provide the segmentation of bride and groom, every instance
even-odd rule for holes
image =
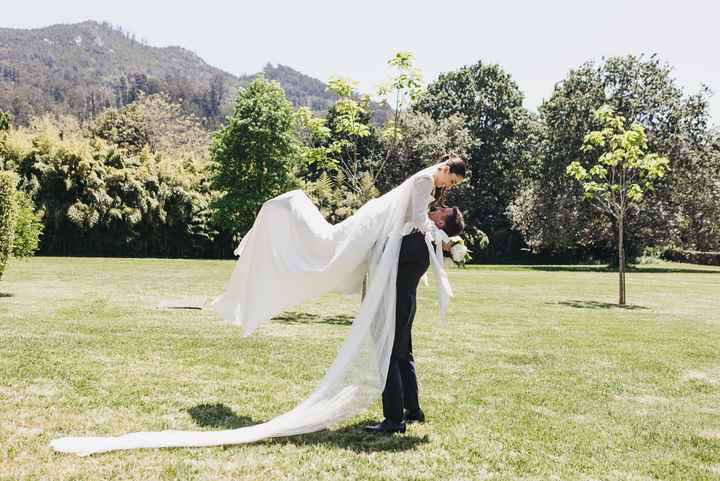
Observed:
[[[138,432],[115,437],[67,437],[54,440],[50,445],[57,451],[85,455],[122,449],[213,446],[254,442],[261,439],[302,434],[326,429],[364,410],[382,395],[385,421],[366,429],[376,433],[404,432],[406,421],[422,421],[424,417],[418,402],[410,333],[415,312],[415,294],[418,283],[428,266],[432,266],[438,297],[440,317],[443,322],[452,291],[443,267],[443,249],[448,247],[449,235],[459,235],[464,225],[458,208],[441,208],[428,212],[428,206],[465,177],[465,163],[458,157],[449,153],[433,165],[418,172],[391,191],[366,203],[354,215],[335,225],[329,224],[306,195],[298,189],[268,200],[262,207],[253,226],[236,249],[237,263],[223,294],[213,301],[212,307],[224,320],[241,325],[245,336],[287,308],[329,292],[359,293],[366,278],[367,289],[349,331],[334,361],[315,390],[294,409],[260,424],[236,429],[207,432],[185,431]]]
[[[411,332],[416,310],[416,294],[418,285],[429,266],[429,253],[424,241],[424,237],[421,232],[416,231],[403,237],[398,263],[396,287],[396,307],[394,340],[386,382],[382,397],[384,420],[379,424],[365,427],[366,431],[379,434],[387,434],[406,431],[406,423],[426,421],[419,403],[417,378],[412,350]],[[462,215],[457,207],[451,208],[436,208],[427,215],[435,225],[451,237],[460,234],[464,228]]]

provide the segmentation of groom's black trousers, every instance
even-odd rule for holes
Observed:
[[[417,287],[421,278],[428,268],[429,264],[429,252],[423,234],[419,232],[414,232],[403,238],[398,262],[395,333],[393,348],[385,387],[382,398],[383,402],[383,410],[385,418],[398,422],[403,421],[403,408],[414,412],[419,411],[418,388],[412,349],[411,331],[416,309],[416,297]]]

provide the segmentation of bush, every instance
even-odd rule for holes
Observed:
[[[22,191],[18,191],[15,198],[16,204],[16,222],[14,232],[14,237],[12,247],[12,255],[19,258],[32,256],[39,249],[39,241],[43,228],[40,213],[35,212],[35,207],[32,201],[28,195]]]
[[[234,114],[228,118],[225,126],[215,134],[211,148],[212,189],[222,194],[215,199],[212,207],[215,211],[217,223],[237,237],[244,236],[251,227],[256,216],[265,201],[293,188],[296,181],[290,174],[297,158],[298,146],[294,128],[294,119],[292,107],[279,84],[258,78],[236,96]]]
[[[38,251],[45,255],[145,256],[193,257],[218,256],[216,249],[225,245],[214,241],[219,232],[211,221],[210,201],[213,197],[205,166],[207,160],[194,152],[200,150],[186,144],[162,144],[163,151],[154,152],[146,145],[136,155],[99,137],[88,137],[78,124],[66,120],[47,117],[34,120],[30,126],[12,130],[0,144],[0,165],[19,174],[22,180],[23,190],[30,193],[36,207],[42,214],[42,237]],[[29,206],[21,216],[19,229],[23,232],[17,245],[15,255],[29,255],[37,249],[35,239],[40,235],[37,214],[33,214],[31,204],[25,199],[23,205]]]
[[[16,191],[15,187],[16,183],[16,177],[11,173],[3,170],[0,174],[0,278],[1,278],[8,258],[11,253],[16,219]]]
[[[662,253],[662,258],[669,261],[682,262],[705,265],[711,265],[720,266],[720,252],[707,252],[687,250],[672,248],[668,248]]]
[[[642,254],[634,259],[634,263],[644,265],[651,264],[655,264],[663,262],[662,256],[666,249],[662,247],[647,246],[642,249]]]
[[[10,129],[11,121],[11,117],[9,113],[2,111],[0,111],[0,131],[6,131]]]

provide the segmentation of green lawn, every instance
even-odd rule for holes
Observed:
[[[82,458],[51,452],[47,442],[56,436],[89,434],[116,435],[131,431],[174,429],[219,429],[256,423],[290,409],[313,389],[334,357],[357,301],[333,295],[290,311],[245,339],[239,327],[219,321],[211,311],[165,311],[153,309],[160,299],[189,295],[216,295],[234,267],[231,261],[39,258],[25,262],[11,260],[0,287],[0,480],[147,480],[280,480],[411,479],[454,480],[577,479],[581,480],[720,479],[720,269],[674,264],[645,267],[627,276],[629,307],[616,308],[616,275],[599,268],[487,266],[448,270],[456,294],[446,328],[437,322],[433,290],[422,286],[414,337],[423,404],[429,423],[411,426],[405,436],[377,438],[363,434],[361,424],[381,417],[380,404],[332,431],[225,448],[124,451]]]

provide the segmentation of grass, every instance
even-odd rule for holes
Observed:
[[[629,307],[615,307],[616,274],[597,267],[537,266],[474,266],[464,270],[449,269],[455,295],[446,328],[435,321],[434,290],[422,286],[414,337],[423,404],[429,423],[411,426],[405,436],[377,438],[363,434],[361,424],[381,417],[380,405],[331,431],[224,448],[146,450],[112,453],[83,458],[51,452],[47,441],[60,435],[115,435],[140,430],[233,428],[266,420],[293,407],[311,391],[333,359],[357,304],[355,299],[331,295],[287,312],[246,339],[239,327],[220,322],[211,311],[154,310],[160,298],[219,294],[234,265],[229,261],[37,258],[24,262],[11,262],[0,287],[0,480],[226,480],[427,480],[566,480],[720,480],[720,269],[677,264],[642,266],[627,276]]]

